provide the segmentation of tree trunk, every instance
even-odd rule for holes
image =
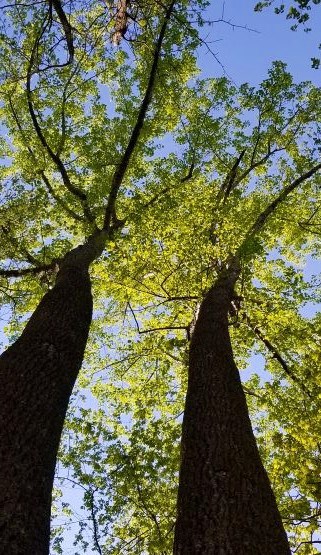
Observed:
[[[182,435],[182,454],[178,498],[178,511],[174,544],[174,555],[278,555],[291,554],[270,483],[261,461],[249,418],[247,406],[238,371],[234,362],[228,327],[228,314],[233,296],[234,285],[239,271],[232,267],[222,274],[203,300],[191,342],[189,364],[189,376]]]
[[[92,298],[88,265],[99,253],[96,239],[69,252],[61,264],[54,288],[46,293],[25,328],[20,338],[0,356],[0,552],[6,555],[47,555],[49,551],[50,517],[51,496],[57,451],[70,395],[82,362],[92,315]]]

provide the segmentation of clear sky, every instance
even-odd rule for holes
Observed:
[[[311,80],[317,85],[321,85],[321,70],[312,70],[310,61],[311,57],[318,57],[319,50],[318,46],[321,41],[321,11],[320,6],[316,6],[312,12],[311,24],[312,29],[311,33],[305,33],[301,27],[297,32],[290,31],[291,21],[285,19],[284,15],[275,15],[272,8],[267,9],[260,13],[254,12],[255,0],[228,0],[222,1],[212,0],[208,9],[208,19],[215,20],[222,18],[226,21],[236,25],[247,27],[250,31],[243,28],[233,27],[227,23],[214,23],[211,27],[203,29],[203,36],[217,56],[227,73],[236,84],[240,84],[246,81],[256,84],[265,78],[272,61],[281,60],[287,63],[290,71],[297,80]],[[200,62],[210,76],[222,75],[222,69],[209,52],[203,46],[200,57]]]

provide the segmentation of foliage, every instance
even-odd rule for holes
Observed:
[[[117,218],[122,223],[91,271],[95,304],[95,315],[82,372],[69,411],[60,452],[53,524],[53,552],[64,552],[63,533],[76,519],[75,546],[79,553],[169,553],[171,549],[179,459],[180,427],[184,404],[188,342],[200,300],[231,253],[240,253],[243,274],[238,286],[239,301],[231,311],[231,333],[236,360],[241,370],[247,368],[249,355],[254,351],[265,356],[266,381],[253,374],[245,386],[261,452],[275,489],[285,522],[297,553],[317,554],[310,537],[319,527],[320,497],[319,476],[320,380],[318,374],[320,316],[304,317],[303,305],[320,301],[320,284],[317,278],[308,279],[302,271],[308,259],[319,254],[320,173],[317,169],[272,210],[263,226],[254,228],[258,216],[290,184],[320,163],[320,106],[318,89],[309,83],[295,83],[282,62],[274,63],[262,84],[255,88],[246,83],[238,89],[225,78],[201,78],[194,53],[200,41],[191,21],[200,20],[204,2],[187,3],[178,1],[166,32],[152,97],[144,122],[117,195]],[[1,48],[2,105],[1,118],[4,139],[0,146],[5,162],[1,168],[1,301],[13,311],[7,333],[12,341],[46,289],[51,286],[55,273],[54,261],[103,223],[106,201],[129,142],[147,86],[155,45],[165,14],[160,3],[132,3],[132,21],[117,47],[113,46],[116,11],[110,2],[66,2],[74,38],[72,50],[58,15],[49,15],[47,2],[28,2],[3,9]],[[68,485],[78,491],[75,508],[68,496]],[[31,112],[35,114],[42,132],[37,131]]]

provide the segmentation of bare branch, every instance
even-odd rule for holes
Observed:
[[[139,334],[152,333],[150,332],[169,330],[185,330],[185,332],[188,328],[188,326],[163,326],[165,327],[160,327],[143,330],[139,330]]]
[[[306,545],[308,545],[321,544],[321,541],[317,540],[312,540],[308,541],[302,541],[298,544],[297,548],[293,551],[293,553],[297,553],[297,552],[301,546]]]

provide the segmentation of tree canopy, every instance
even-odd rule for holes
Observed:
[[[320,512],[320,314],[305,316],[304,305],[320,302],[320,278],[303,273],[306,262],[320,255],[320,90],[309,82],[295,83],[283,62],[274,62],[265,80],[256,87],[246,83],[238,87],[224,77],[202,78],[196,58],[206,1],[182,1],[169,4],[137,2],[33,2],[1,5],[1,156],[1,238],[0,292],[3,309],[10,313],[6,331],[12,343],[45,291],[53,285],[57,263],[65,253],[107,222],[114,227],[103,254],[91,267],[95,313],[83,366],[71,403],[61,444],[54,502],[52,552],[65,553],[63,537],[72,528],[77,553],[170,553],[173,540],[181,426],[187,380],[187,351],[199,304],[231,253],[239,253],[242,274],[237,286],[238,298],[230,312],[230,328],[235,359],[242,373],[254,352],[264,357],[265,376],[253,372],[244,385],[260,451],[274,489],[294,552],[310,555],[317,553]],[[68,487],[79,493],[68,497]]]

